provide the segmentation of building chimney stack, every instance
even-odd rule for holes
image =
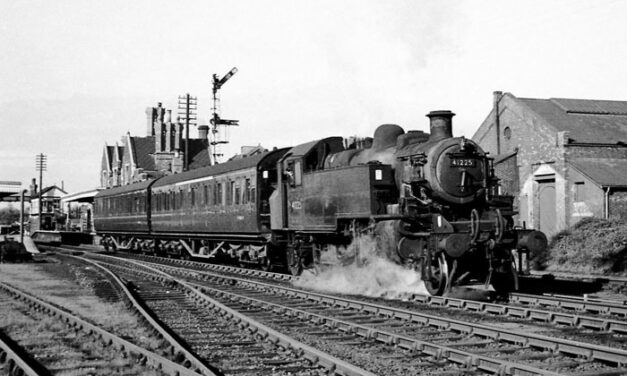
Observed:
[[[202,125],[198,126],[198,138],[201,139],[206,140],[208,136],[209,126],[207,125]]]
[[[147,107],[145,113],[146,111],[147,123],[147,136],[153,136],[155,135],[154,126],[154,122],[156,118],[156,109],[153,107]]]
[[[452,138],[452,117],[456,115],[452,112],[447,110],[442,110],[440,111],[432,111],[426,115],[430,120],[430,134],[429,141],[439,141],[448,138]]]
[[[38,192],[37,189],[37,187],[36,178],[33,178],[31,184],[29,188],[30,188],[30,197],[32,198],[36,196]]]

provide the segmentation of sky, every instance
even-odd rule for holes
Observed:
[[[519,97],[627,100],[627,2],[615,0],[521,1],[330,0],[172,1],[93,1],[89,0],[21,1],[0,0],[0,180],[21,181],[25,189],[35,176],[35,154],[44,153],[49,158],[43,185],[58,184],[71,194],[98,187],[103,145],[113,145],[125,135],[146,136],[145,108],[160,102],[175,110],[178,96],[188,93],[199,98],[199,123],[209,122],[212,74],[224,75],[235,66],[239,71],[221,88],[221,118],[239,120],[239,126],[230,128],[224,155],[234,155],[242,145],[262,145],[267,148],[289,146],[328,136],[371,136],[378,124],[395,123],[407,130],[428,130],[427,112],[446,109],[455,112],[454,135],[471,137],[491,110],[493,90],[509,92]]]

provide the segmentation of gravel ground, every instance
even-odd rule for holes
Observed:
[[[97,297],[100,290],[95,287],[104,282],[89,267],[76,263],[59,263],[50,258],[45,258],[39,262],[18,264],[0,264],[0,281],[7,283],[63,308],[98,326],[138,345],[156,351],[161,345],[161,341],[155,338],[126,308],[122,302],[113,300],[111,296]],[[108,368],[101,364],[102,360],[94,361],[91,370],[73,370],[74,365],[79,361],[83,362],[103,357],[107,363],[115,366],[120,351],[113,351],[110,357],[105,348],[101,348],[88,338],[82,338],[74,331],[64,331],[62,327],[57,328],[59,320],[34,313],[3,295],[2,313],[0,313],[0,329],[27,349],[36,348],[41,336],[41,341],[46,341],[46,336],[55,333],[53,338],[60,339],[62,343],[57,350],[46,350],[45,365],[55,370],[55,374],[70,375],[93,374],[117,374],[121,372],[127,375],[161,375],[159,371],[147,371],[143,366],[136,367],[127,361],[118,368]],[[96,347],[85,349],[82,343]]]

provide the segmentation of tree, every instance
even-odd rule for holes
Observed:
[[[20,217],[20,211],[17,209],[10,207],[6,208],[4,208],[0,209],[0,225],[9,225],[19,221]]]

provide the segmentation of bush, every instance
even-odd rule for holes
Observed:
[[[572,227],[553,236],[549,243],[549,251],[545,261],[546,266],[551,270],[599,274],[624,274],[627,268],[627,222],[619,220],[607,220],[595,218],[586,218]]]

